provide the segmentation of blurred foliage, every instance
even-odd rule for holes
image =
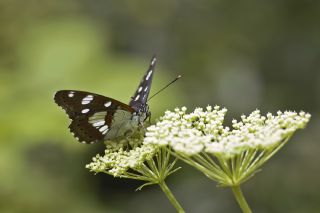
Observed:
[[[51,1],[32,0],[27,2],[15,0],[0,0],[0,99],[2,112],[0,118],[0,212],[10,213],[17,212],[169,212],[174,211],[160,190],[155,187],[146,188],[140,192],[133,192],[140,183],[99,175],[90,174],[84,167],[94,154],[103,150],[103,144],[88,146],[76,143],[67,129],[68,119],[53,101],[53,93],[60,89],[74,89],[90,91],[116,98],[125,102],[129,101],[154,52],[159,58],[152,90],[154,92],[178,74],[184,75],[182,79],[150,102],[154,120],[165,110],[184,105],[190,108],[217,104],[229,108],[229,119],[259,108],[264,112],[289,109],[294,110],[305,110],[312,113],[313,117],[307,129],[298,134],[257,176],[245,185],[244,191],[252,208],[258,212],[319,212],[320,184],[319,154],[320,122],[319,116],[320,96],[320,1],[305,0],[256,1],[248,0],[236,2],[215,0],[185,1],[112,1],[91,1],[87,0]],[[230,192],[219,188],[200,174],[181,163],[183,169],[169,180],[169,185],[188,212],[240,212]]]

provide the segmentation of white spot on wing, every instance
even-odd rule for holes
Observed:
[[[101,133],[103,134],[104,135],[107,133],[108,129],[107,129]]]
[[[101,126],[105,124],[105,121],[103,120],[101,120],[97,122],[92,124],[95,128],[96,127]]]
[[[82,106],[83,105],[89,104],[91,101],[82,100],[81,104],[82,102]]]
[[[142,91],[142,87],[139,87],[138,92],[140,93]]]
[[[144,90],[145,93],[148,89],[148,86],[146,86]]]
[[[109,101],[103,105],[106,107],[109,107],[111,105],[111,101]]]
[[[93,124],[99,121],[104,120],[105,120],[105,115],[106,117],[107,113],[106,111],[104,111],[95,113],[91,116],[90,115],[88,122],[92,124]]]
[[[73,97],[74,96],[74,92],[72,91],[68,93],[68,97]]]
[[[93,99],[93,95],[87,95],[87,96],[83,98],[81,103],[82,105],[89,104]]]
[[[153,71],[154,70],[150,70],[147,75],[146,78],[146,80],[149,80],[150,77]]]
[[[138,94],[135,99],[136,102],[140,97],[140,95]]]
[[[88,110],[90,109],[83,109],[81,112],[84,114],[90,111]]]
[[[152,62],[151,60],[151,65],[154,65],[155,61],[156,63],[156,58],[153,58]]]
[[[98,130],[101,132],[103,132],[109,128],[107,127],[109,126],[105,125],[103,126]]]

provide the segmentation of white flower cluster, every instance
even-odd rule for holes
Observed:
[[[129,138],[118,141],[107,141],[105,153],[103,156],[98,155],[94,157],[92,162],[85,167],[94,172],[103,172],[118,177],[128,177],[136,174],[130,171],[142,171],[141,169],[145,168],[145,162],[152,159],[159,151],[163,147],[171,147],[178,154],[191,157],[200,154],[208,154],[229,159],[247,150],[252,150],[271,151],[286,141],[296,130],[304,127],[311,117],[310,114],[302,112],[298,113],[289,111],[283,112],[278,112],[276,116],[269,113],[265,116],[261,116],[259,110],[256,110],[248,116],[242,116],[240,121],[232,120],[232,128],[223,126],[224,117],[227,111],[225,108],[207,106],[206,110],[197,107],[193,112],[188,114],[186,107],[178,108],[173,112],[167,110],[164,116],[154,125],[148,127],[144,138],[144,131],[138,132]]]
[[[248,116],[241,116],[241,121],[232,120],[232,130],[228,127],[223,127],[222,123],[227,110],[218,106],[212,107],[208,106],[205,112],[202,108],[198,108],[193,112],[189,114],[186,113],[186,108],[177,109],[173,112],[167,111],[158,123],[148,128],[144,142],[146,144],[155,144],[159,146],[169,145],[175,152],[190,156],[204,152],[229,158],[246,150],[251,149],[256,149],[263,150],[273,148],[293,134],[296,130],[304,127],[311,117],[310,114],[302,112],[298,113],[289,111],[283,112],[278,112],[276,116],[269,113],[265,116],[261,116],[259,110],[256,110]]]
[[[192,113],[186,115],[186,107],[176,108],[174,112],[166,111],[165,114],[156,125],[150,126],[147,130],[146,136],[144,140],[144,144],[156,144],[159,146],[171,146],[176,152],[180,152],[189,155],[197,154],[205,148],[205,144],[209,143],[213,138],[217,138],[223,129],[222,123],[227,109],[221,109],[217,106],[213,109],[209,105],[206,112],[202,108],[198,108]]]
[[[129,139],[131,146],[128,146],[128,139],[124,139],[120,141],[106,141],[106,148],[104,156],[97,155],[89,165],[88,163],[85,167],[96,173],[103,172],[118,177],[124,176],[129,169],[135,169],[145,162],[144,161],[152,158],[157,151],[156,145],[150,144],[142,144],[143,139],[143,135],[139,134],[136,134]]]

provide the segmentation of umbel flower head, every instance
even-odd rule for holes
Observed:
[[[161,147],[166,146],[172,151],[172,154],[204,173],[208,177],[216,181],[221,185],[226,186],[235,186],[239,185],[251,177],[257,170],[264,163],[284,145],[297,129],[304,128],[311,115],[303,112],[298,113],[289,111],[279,112],[275,115],[269,113],[265,116],[260,115],[260,110],[255,110],[248,116],[242,115],[240,121],[232,120],[232,128],[223,126],[224,117],[227,111],[225,108],[207,106],[206,110],[197,107],[193,112],[188,114],[185,107],[175,109],[174,113],[168,110],[158,123],[149,127],[144,140],[144,144],[149,145],[153,144]]]
[[[144,131],[142,130],[127,138],[123,138],[116,141],[106,141],[106,147],[104,155],[102,156],[98,154],[94,157],[92,162],[85,166],[93,172],[97,173],[102,172],[117,177],[127,178],[145,181],[148,182],[137,189],[140,189],[145,185],[158,184],[165,179],[165,178],[180,168],[174,168],[177,159],[170,161],[170,155],[165,148],[161,148],[155,144],[143,144]]]

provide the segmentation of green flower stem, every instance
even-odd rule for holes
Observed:
[[[172,193],[164,181],[162,181],[158,183],[163,192],[164,192],[171,203],[175,208],[176,209],[178,213],[185,213],[184,209],[181,206]]]
[[[240,186],[239,185],[237,186],[233,186],[231,187],[234,195],[239,205],[242,210],[243,213],[252,213],[252,212],[248,204],[245,199],[241,190]]]

